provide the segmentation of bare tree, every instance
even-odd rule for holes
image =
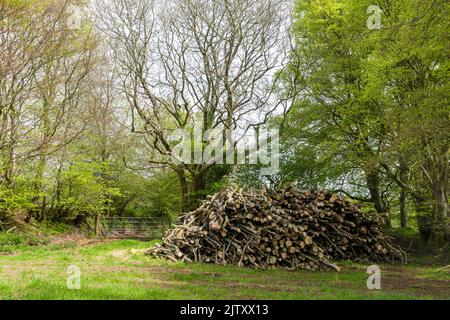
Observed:
[[[186,207],[189,202],[188,195],[204,188],[208,171],[213,167],[215,163],[177,163],[172,161],[173,143],[169,140],[170,132],[177,128],[192,129],[195,121],[200,121],[202,126],[201,135],[209,130],[220,128],[224,134],[227,129],[239,129],[244,132],[250,127],[267,119],[267,115],[274,111],[279,103],[275,96],[274,76],[284,60],[285,48],[285,22],[282,15],[287,1],[275,0],[256,1],[252,0],[232,1],[194,0],[168,1],[163,8],[150,1],[113,0],[103,2],[101,27],[111,43],[124,94],[131,109],[132,131],[144,134],[153,151],[150,162],[171,168],[178,174],[181,184],[183,201]]]
[[[92,66],[95,46],[92,33],[88,29],[78,30],[71,30],[67,23],[70,6],[81,2],[77,0],[60,0],[44,5],[32,2],[24,6],[16,6],[2,2],[0,8],[0,114],[1,118],[0,141],[1,164],[0,177],[2,186],[14,188],[14,178],[19,165],[28,164],[34,168],[35,176],[35,197],[33,201],[37,208],[45,207],[45,198],[41,199],[39,195],[43,188],[43,177],[49,156],[75,139],[84,128],[80,108],[83,102],[81,97],[86,87],[84,81]]]

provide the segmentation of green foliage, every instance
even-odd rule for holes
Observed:
[[[172,173],[165,173],[163,172],[148,179],[144,179],[138,185],[140,189],[130,203],[125,213],[126,215],[147,216],[164,216],[172,220],[180,213],[181,208],[180,193],[180,189],[178,177]]]
[[[33,186],[33,182],[22,176],[20,176],[15,179],[14,186],[10,187],[0,184],[0,213],[9,214],[17,210],[28,210],[34,207],[32,199],[37,195]]]
[[[45,39],[50,27],[41,19],[52,0],[6,0],[0,5],[15,19],[1,19],[0,24],[6,34],[13,29],[18,38],[9,43],[15,51],[30,59],[29,65],[10,69],[1,80],[29,83],[29,96],[21,105],[0,106],[6,120],[1,136],[2,148],[0,155],[0,216],[21,214],[41,220],[86,222],[99,215],[154,215],[174,218],[180,211],[180,201],[187,210],[229,183],[255,188],[272,187],[293,183],[304,189],[327,189],[340,190],[374,206],[378,212],[390,211],[393,218],[398,217],[399,195],[407,193],[406,206],[410,217],[432,217],[436,224],[446,226],[448,207],[448,164],[450,138],[449,99],[449,5],[447,1],[401,0],[397,1],[365,0],[296,0],[293,11],[292,37],[295,43],[287,67],[278,72],[280,95],[288,98],[292,90],[299,91],[287,116],[272,118],[270,125],[281,129],[281,161],[279,173],[270,177],[260,177],[258,166],[188,165],[149,168],[148,158],[158,162],[165,157],[155,158],[158,141],[148,135],[131,135],[125,125],[129,115],[114,111],[125,102],[114,94],[115,81],[107,65],[96,68],[93,63],[102,64],[101,55],[93,52],[99,40],[92,35],[89,22],[79,30],[66,30],[65,23],[58,23],[51,40],[39,45],[26,39]],[[380,30],[370,30],[366,25],[369,5],[378,5],[382,10]],[[171,131],[187,114],[176,112],[170,115],[162,108],[159,114],[166,130]],[[184,126],[194,134],[193,118],[202,118],[202,113],[195,114]],[[22,68],[25,78],[8,73]],[[70,0],[70,4],[83,5],[89,2],[84,0]],[[170,168],[179,174],[168,173]]]
[[[294,34],[297,40],[297,45],[291,59],[292,63],[286,71],[289,79],[294,78],[290,73],[298,74],[297,78],[300,83],[295,85],[305,88],[301,97],[297,101],[283,127],[283,142],[285,156],[288,160],[285,168],[289,180],[297,176],[304,184],[323,185],[328,181],[332,183],[341,176],[339,183],[349,182],[355,185],[360,181],[354,181],[346,175],[354,168],[362,168],[367,165],[371,166],[379,152],[383,137],[378,134],[381,126],[379,119],[382,109],[364,98],[362,77],[364,65],[364,60],[368,59],[372,43],[367,40],[369,33],[364,21],[367,17],[365,11],[371,1],[321,1],[317,2],[297,1],[295,11]]]
[[[398,205],[397,198],[401,189],[407,191],[417,210],[439,220],[441,225],[446,225],[445,208],[448,204],[448,159],[450,142],[449,91],[449,65],[448,30],[450,26],[447,1],[426,2],[417,0],[383,1],[350,0],[314,1],[297,0],[294,9],[293,35],[296,43],[290,58],[291,62],[280,76],[286,90],[300,87],[300,92],[287,118],[278,120],[282,127],[283,163],[281,169],[281,179],[308,187],[321,187],[343,189],[356,196],[383,205],[386,211]],[[382,9],[381,30],[371,30],[365,25],[369,16],[366,11],[369,6],[376,4]],[[405,172],[400,176],[401,165]]]
[[[45,237],[30,234],[12,233],[4,233],[0,232],[0,254],[4,254],[13,253],[18,247],[39,246],[48,244],[48,239]]]
[[[111,197],[119,197],[122,195],[119,189],[108,185],[109,166],[105,163],[80,162],[74,164],[66,171],[62,175],[62,185],[65,187],[63,193],[61,203],[62,206],[75,208],[79,212],[86,212],[92,214],[100,214],[106,212],[111,203]]]

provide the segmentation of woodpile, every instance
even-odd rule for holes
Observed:
[[[322,192],[303,192],[290,187],[282,190],[239,191],[232,189],[227,189],[209,198],[197,210],[180,216],[180,223],[167,233],[162,243],[147,251],[150,255],[167,258],[174,261],[201,262],[220,264],[231,264],[259,268],[283,267],[292,270],[300,268],[314,270],[333,269],[339,271],[340,267],[331,261],[346,259],[358,262],[406,262],[406,256],[403,251],[391,244],[381,231],[382,219],[364,215],[359,208],[335,194]]]

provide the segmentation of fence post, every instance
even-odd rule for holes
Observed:
[[[162,238],[164,238],[166,234],[167,228],[166,224],[167,220],[168,219],[164,216],[161,217],[162,229]]]
[[[100,216],[101,215],[97,214],[95,216],[95,236],[98,237],[100,232],[99,229],[100,231]]]

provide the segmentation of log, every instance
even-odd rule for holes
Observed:
[[[359,208],[338,195],[323,191],[302,191],[292,187],[278,190],[251,190],[245,191],[228,188],[210,197],[202,203],[198,209],[180,216],[179,223],[167,232],[161,244],[150,249],[147,254],[175,261],[216,263],[214,264],[231,264],[256,268],[267,268],[280,267],[292,270],[304,268],[310,270],[331,270],[339,271],[340,267],[332,261],[347,259],[360,262],[394,262],[405,263],[407,258],[404,252],[392,244],[381,232],[381,219],[363,214]]]

